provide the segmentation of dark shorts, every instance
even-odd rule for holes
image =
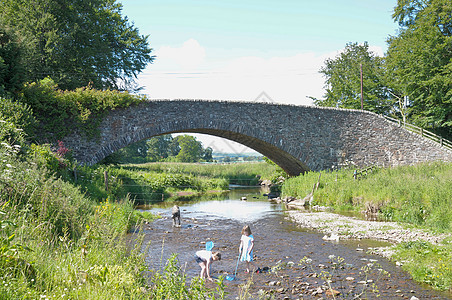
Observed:
[[[206,262],[205,260],[196,255],[195,256],[195,260],[197,263]]]

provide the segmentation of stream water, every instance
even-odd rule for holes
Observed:
[[[200,269],[194,258],[194,252],[205,247],[206,241],[212,240],[215,245],[213,250],[222,252],[222,260],[212,264],[212,276],[233,275],[237,264],[238,252],[242,226],[250,225],[255,241],[254,253],[256,264],[262,269],[269,270],[262,273],[245,273],[246,263],[239,263],[236,279],[231,281],[225,280],[228,299],[234,299],[244,292],[243,284],[253,281],[248,290],[252,299],[257,299],[263,294],[270,295],[275,299],[306,299],[333,298],[327,296],[326,279],[330,279],[330,287],[340,293],[335,299],[373,299],[379,297],[383,299],[421,299],[450,299],[450,294],[434,291],[411,280],[409,274],[384,258],[366,253],[367,248],[388,245],[384,242],[374,241],[323,241],[323,234],[298,228],[294,223],[286,218],[284,204],[274,204],[265,199],[258,188],[233,188],[230,193],[217,199],[183,202],[159,203],[138,208],[160,214],[163,217],[144,227],[147,256],[147,262],[153,270],[162,270],[166,261],[173,253],[177,254],[179,263],[189,277],[198,276]],[[172,227],[171,208],[176,203],[181,209],[182,226],[178,228]],[[299,264],[304,257],[308,258],[307,262]],[[338,265],[338,257],[343,258],[343,262]],[[207,286],[215,287],[214,283],[207,282]],[[243,196],[247,197],[247,201],[240,201]],[[388,272],[389,276],[383,274],[382,270]]]

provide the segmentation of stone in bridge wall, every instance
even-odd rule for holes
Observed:
[[[433,142],[389,122],[376,114],[355,110],[351,110],[250,102],[203,101],[188,100],[157,100],[124,109],[112,111],[103,121],[100,126],[101,135],[98,140],[88,140],[76,132],[65,139],[65,145],[74,151],[74,156],[80,163],[87,164],[96,163],[108,155],[132,143],[158,135],[179,132],[192,132],[209,134],[230,139],[252,148],[273,160],[290,174],[296,175],[307,170],[318,170],[327,169],[347,161],[352,162],[360,167],[371,165],[391,166],[437,160],[452,161],[452,153]]]

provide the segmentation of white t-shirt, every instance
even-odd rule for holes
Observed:
[[[208,261],[212,259],[212,251],[204,250],[200,250],[196,252],[195,255],[206,261]]]

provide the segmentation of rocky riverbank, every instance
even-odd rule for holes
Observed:
[[[355,239],[371,239],[382,240],[395,243],[420,240],[429,242],[435,244],[441,243],[443,239],[449,236],[448,234],[441,234],[435,235],[424,230],[404,227],[395,222],[368,221],[324,211],[314,212],[306,212],[295,210],[287,211],[287,218],[298,224],[298,226],[315,230],[325,233],[324,240]],[[377,253],[387,257],[391,255],[391,252],[383,249],[376,249]]]

